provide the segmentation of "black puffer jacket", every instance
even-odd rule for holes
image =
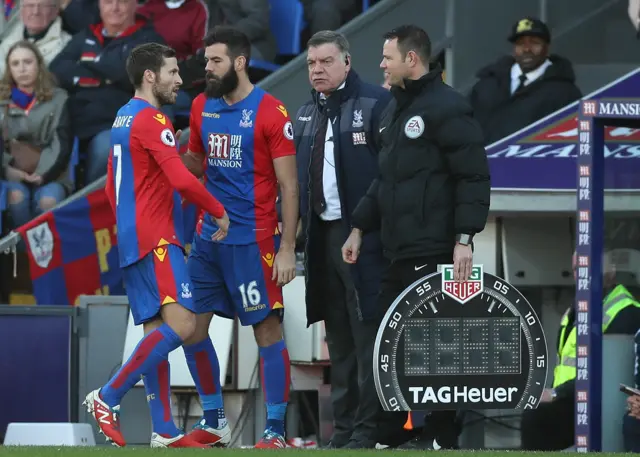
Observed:
[[[484,229],[488,214],[490,198],[490,179],[487,159],[480,127],[472,117],[471,107],[463,96],[442,81],[442,70],[438,67],[418,80],[405,82],[406,89],[392,88],[394,97],[380,123],[382,148],[379,154],[379,177],[375,180],[353,213],[352,226],[367,232],[381,226],[381,236],[385,256],[392,260],[452,253],[457,233],[474,234]]]
[[[513,57],[507,56],[480,70],[476,76],[480,79],[473,88],[470,97],[475,117],[483,128],[487,144],[491,144],[531,124],[581,98],[582,94],[575,83],[575,76],[571,62],[557,55],[552,55],[548,58],[552,63],[539,78],[511,96],[511,69],[515,62]]]

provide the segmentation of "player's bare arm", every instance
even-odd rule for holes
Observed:
[[[299,209],[299,189],[297,173],[296,159],[295,155],[288,155],[273,160],[274,168],[279,185],[282,202],[281,209],[283,226],[280,247],[275,259],[273,269],[273,278],[277,280],[279,285],[284,285],[290,282],[295,276],[295,251],[296,233],[298,225]]]
[[[192,174],[198,178],[202,177],[204,173],[204,159],[203,155],[192,151],[187,149],[187,152],[181,156],[183,163],[186,167]]]

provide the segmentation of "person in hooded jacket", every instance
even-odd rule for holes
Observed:
[[[510,135],[577,100],[583,96],[575,83],[575,76],[571,62],[561,56],[550,54],[551,33],[545,23],[535,18],[528,17],[516,22],[508,39],[514,46],[512,56],[505,56],[477,72],[478,79],[471,92],[469,98],[474,110],[474,116],[483,128],[486,144],[491,144]]]

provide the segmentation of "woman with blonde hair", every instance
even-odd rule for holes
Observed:
[[[0,82],[0,112],[3,153],[2,165],[5,169],[8,206],[14,227],[22,225],[41,213],[51,208],[64,199],[71,189],[71,183],[67,177],[67,168],[72,146],[67,107],[67,95],[65,91],[56,87],[54,77],[47,69],[43,59],[36,46],[27,41],[20,41],[11,46],[6,56],[6,70]]]

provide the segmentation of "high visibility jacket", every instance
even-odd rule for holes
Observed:
[[[554,379],[553,386],[554,388],[571,380],[576,377],[576,345],[577,335],[576,324],[580,326],[580,322],[574,322],[570,328],[569,323],[569,309],[564,315],[561,322],[560,335],[557,354],[557,362],[554,371]],[[622,285],[618,285],[615,289],[608,294],[603,303],[603,317],[602,332],[605,333],[613,320],[620,311],[629,306],[633,306],[640,307],[640,305],[627,289]]]

